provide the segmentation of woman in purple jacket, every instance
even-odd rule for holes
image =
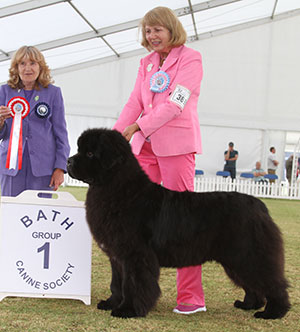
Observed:
[[[37,48],[30,46],[23,46],[14,54],[9,71],[9,81],[0,87],[0,172],[1,192],[2,196],[16,196],[26,189],[39,190],[56,190],[63,181],[70,149],[67,132],[63,100],[60,88],[53,85],[49,69],[42,54]]]

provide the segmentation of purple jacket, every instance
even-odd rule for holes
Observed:
[[[22,123],[23,129],[23,152],[27,143],[32,170],[34,176],[44,176],[51,175],[56,167],[66,171],[66,165],[70,150],[67,133],[63,99],[60,88],[50,84],[47,88],[40,88],[40,90],[34,90],[30,102],[30,113],[24,118]],[[12,123],[12,119],[7,119],[3,129],[0,132],[0,160],[0,174],[14,176],[17,174],[18,170],[9,170],[5,167],[10,134]],[[25,94],[23,89],[12,89],[7,84],[0,86],[0,105],[6,106],[9,100],[14,97],[19,96],[25,98]],[[40,103],[44,103],[48,105],[49,113],[45,116],[38,116],[36,109],[36,105]]]

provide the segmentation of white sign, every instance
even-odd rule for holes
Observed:
[[[177,84],[175,88],[175,89],[170,97],[170,101],[175,103],[176,104],[183,110],[186,104],[189,99],[191,94],[190,90],[178,84]]]
[[[85,217],[84,203],[76,200],[70,193],[64,192],[26,191],[15,197],[1,197],[0,226],[0,300],[7,296],[44,297],[53,298],[65,298],[82,300],[86,304],[90,304],[91,282],[91,235]],[[40,193],[47,194],[52,193],[57,199],[39,197]]]

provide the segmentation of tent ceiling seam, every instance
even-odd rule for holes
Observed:
[[[37,9],[61,3],[66,1],[68,0],[30,0],[32,1],[28,1],[13,5],[1,8],[0,9],[0,19],[3,18],[14,15]]]
[[[191,2],[191,0],[188,0],[190,11],[191,16],[193,24],[194,30],[195,39],[198,40],[198,35],[195,19],[193,9]]]
[[[272,13],[271,17],[273,20],[275,13],[278,2],[278,0],[275,0],[275,1]]]
[[[115,53],[115,55],[119,57],[120,56],[116,50],[111,46],[103,36],[99,35],[99,33],[98,31],[89,21],[79,10],[71,1],[72,0],[67,0],[67,1],[69,4],[75,11],[89,26],[96,34],[97,36],[101,38],[104,43]]]

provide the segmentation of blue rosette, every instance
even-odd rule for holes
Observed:
[[[161,93],[165,91],[168,87],[170,82],[170,78],[168,74],[166,72],[162,71],[157,71],[159,72],[154,73],[151,78],[150,81],[150,90],[153,92],[157,93]]]
[[[35,114],[40,118],[47,118],[50,114],[51,109],[49,105],[48,104],[44,102],[39,102],[41,103],[36,104],[35,109]]]

